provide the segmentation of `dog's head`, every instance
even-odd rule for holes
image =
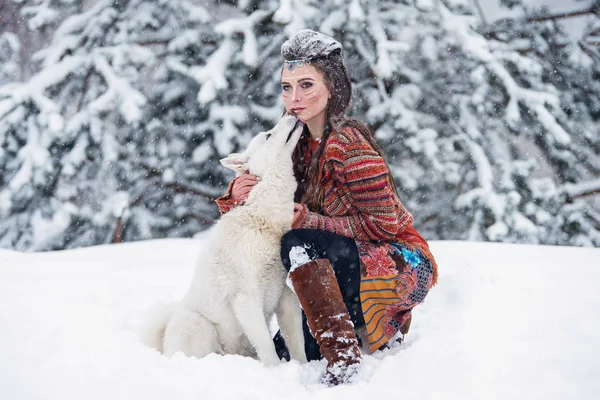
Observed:
[[[265,175],[266,171],[270,168],[277,167],[280,160],[290,160],[293,151],[302,133],[304,124],[298,120],[295,116],[289,115],[284,117],[269,131],[260,133],[252,139],[247,149],[242,153],[233,153],[220,160],[221,164],[241,174],[247,171],[254,175],[261,177]]]

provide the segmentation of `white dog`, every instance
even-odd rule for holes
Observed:
[[[306,362],[301,324],[301,310],[296,296],[285,284],[287,272],[282,265],[280,257],[280,241],[284,233],[291,229],[293,213],[293,199],[297,184],[294,177],[291,155],[302,133],[302,125],[292,116],[285,116],[271,131],[258,134],[243,154],[232,154],[221,160],[222,164],[241,173],[247,171],[261,178],[251,191],[244,205],[235,208],[224,215],[215,225],[198,260],[193,280],[187,293],[170,317],[167,325],[154,330],[157,334],[155,347],[161,350],[160,336],[163,332],[162,351],[167,357],[178,351],[190,356],[202,357],[210,353],[256,355],[265,364],[272,365],[280,363],[268,327],[268,320],[275,314],[292,358]]]

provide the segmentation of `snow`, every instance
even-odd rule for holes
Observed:
[[[567,184],[562,187],[562,190],[571,197],[575,197],[581,195],[598,191],[600,191],[600,179],[595,179],[587,181],[576,184]]]
[[[344,25],[347,22],[348,16],[345,10],[337,10],[330,13],[328,17],[324,19],[319,28],[320,32],[330,36],[334,36],[336,31],[340,30]]]
[[[366,357],[356,383],[329,389],[318,382],[325,370],[324,360],[301,365],[295,361],[268,368],[252,358],[212,355],[200,360],[177,354],[170,359],[141,344],[138,333],[145,317],[160,304],[177,300],[185,293],[193,272],[193,264],[204,243],[205,237],[194,239],[168,239],[45,253],[19,253],[0,249],[0,391],[3,399],[162,399],[166,398],[187,399],[328,399],[335,398],[354,399],[376,398],[429,399],[595,399],[600,388],[600,335],[600,296],[595,288],[600,276],[600,249],[463,242],[431,242],[432,250],[441,266],[439,284],[432,289],[424,303],[415,309],[411,330],[401,346]]]
[[[280,4],[278,9],[275,12],[272,19],[275,22],[283,24],[287,24],[291,22],[293,18],[292,0],[280,0]]]
[[[523,3],[532,8],[536,9],[542,6],[546,6],[551,13],[560,13],[586,9],[590,2],[584,2],[577,0],[526,0]],[[513,17],[511,18],[519,17],[523,12],[517,9],[512,10],[500,6],[499,0],[478,0],[483,10],[484,16],[488,23],[504,18]],[[579,38],[583,32],[586,25],[592,18],[591,16],[584,16],[557,21],[559,22],[573,38]]]
[[[352,1],[348,8],[348,16],[351,21],[363,21],[365,18],[365,14],[360,4],[360,0],[352,0]]]
[[[291,267],[290,272],[292,271],[301,265],[303,265],[311,261],[311,260],[306,251],[306,248],[302,246],[295,246],[290,250],[289,257],[291,263]]]
[[[244,37],[244,42],[242,50],[244,63],[250,67],[256,68],[260,62],[258,52],[258,45],[256,37],[254,33],[255,28],[265,17],[269,15],[269,12],[263,10],[259,10],[254,12],[250,15],[244,18],[232,18],[220,23],[215,26],[215,32],[220,33],[233,41],[232,37],[237,33],[243,33]]]
[[[308,247],[298,246],[293,246],[289,253],[289,256],[291,267],[287,275],[286,280],[286,285],[295,293],[293,284],[290,278],[290,274],[298,267],[312,261],[306,251]]]
[[[34,249],[38,248],[42,248],[48,244],[53,243],[60,234],[68,228],[71,222],[71,214],[75,213],[75,207],[68,203],[67,203],[54,213],[50,219],[44,218],[41,211],[37,210],[33,213],[32,220]]]
[[[326,56],[335,51],[342,49],[342,45],[335,39],[319,32],[307,29],[302,29],[281,45],[281,53],[285,60],[310,59],[322,56]]]

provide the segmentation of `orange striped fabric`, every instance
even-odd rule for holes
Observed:
[[[382,158],[358,131],[353,129],[344,129],[329,135],[320,167],[324,189],[324,197],[323,208],[325,215],[308,211],[304,220],[297,227],[325,230],[343,236],[362,240],[385,241],[393,240],[404,227],[412,224],[413,217],[398,200],[389,183],[387,166]]]
[[[395,280],[399,277],[395,274],[393,275],[380,276],[374,278],[362,279],[360,285],[360,293],[361,305],[369,339],[369,346],[371,351],[375,351],[389,340],[388,336],[384,334],[384,327],[383,320],[386,315],[387,308],[401,300],[398,296],[395,290]]]

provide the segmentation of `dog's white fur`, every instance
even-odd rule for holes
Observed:
[[[275,314],[292,358],[306,362],[299,304],[297,297],[285,284],[286,272],[280,260],[280,241],[284,233],[291,229],[293,213],[293,198],[297,184],[294,177],[291,156],[302,132],[302,125],[294,129],[296,117],[286,115],[271,131],[258,134],[244,153],[230,155],[221,161],[222,164],[241,173],[246,170],[262,179],[253,188],[243,206],[236,207],[221,217],[214,227],[198,260],[191,286],[181,302],[173,311],[165,310],[157,316],[157,322],[150,333],[154,347],[168,356],[180,351],[189,356],[203,357],[209,353],[255,355],[265,364],[272,365],[280,363],[268,327],[268,320]]]

